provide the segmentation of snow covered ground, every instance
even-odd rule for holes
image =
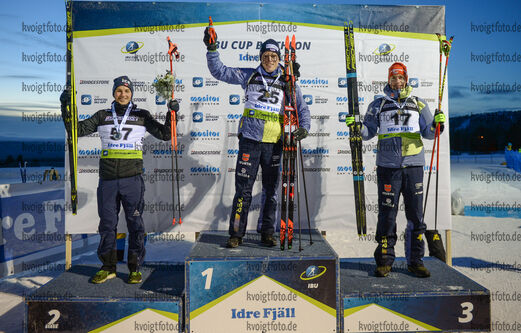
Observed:
[[[503,155],[483,156],[463,155],[452,159],[451,172],[451,182],[453,193],[459,191],[461,205],[467,207],[464,212],[474,216],[453,216],[452,245],[453,267],[491,291],[492,332],[506,332],[521,331],[521,220],[518,214],[521,209],[515,207],[521,202],[521,175],[501,165]],[[41,269],[35,269],[0,280],[0,332],[23,332],[24,309],[23,296],[36,289],[60,274],[63,269],[63,261],[46,265]],[[356,257],[371,257],[374,250],[375,244],[369,236],[367,240],[359,240],[353,232],[327,232],[327,239],[341,258]],[[167,242],[150,242],[147,246],[147,260],[152,261],[165,261],[182,262],[189,252],[194,240],[194,234],[185,234],[185,241]],[[73,263],[99,263],[94,251],[74,256]],[[404,256],[403,242],[397,242],[397,256]],[[503,216],[515,216],[501,218],[484,216],[488,211],[490,215]],[[399,234],[405,226],[399,225]]]

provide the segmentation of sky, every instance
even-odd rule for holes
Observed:
[[[24,137],[47,138],[50,130],[57,137],[61,136],[62,124],[54,116],[59,114],[58,98],[65,80],[65,35],[63,28],[65,21],[65,8],[63,0],[20,0],[3,2],[0,17],[0,41],[3,49],[0,55],[0,138],[19,138]],[[363,4],[410,5],[446,5],[446,34],[455,36],[449,63],[449,76],[448,84],[450,117],[503,110],[521,110],[521,15],[521,1],[516,0],[500,1],[457,1],[392,0],[388,1],[368,1]],[[26,125],[29,117],[40,116],[42,121],[47,121],[49,126],[39,126],[37,131]],[[360,4],[361,1],[330,1],[297,1],[301,3],[327,3]],[[35,82],[46,84],[45,91],[28,91]],[[35,24],[50,23],[44,32],[33,31]],[[35,55],[43,55],[45,59],[40,63],[32,61]],[[263,3],[280,2],[270,0]],[[239,1],[257,3],[261,1]],[[285,0],[290,3],[295,1]]]

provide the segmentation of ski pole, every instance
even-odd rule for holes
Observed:
[[[440,55],[439,70],[439,83],[438,106],[437,112],[435,113],[435,117],[439,111],[440,113],[445,83],[449,57],[453,39],[452,35],[448,41],[441,38],[440,34],[436,33],[440,46],[439,51]],[[437,163],[436,168],[435,203],[435,230],[437,227],[437,216],[438,194],[438,190],[439,156],[440,144],[441,124],[437,123],[435,131],[435,135],[431,157],[425,200],[422,220],[424,220],[429,190],[434,155],[437,145]],[[445,55],[446,59],[442,79],[442,63],[443,55]]]
[[[209,43],[211,44],[215,43],[216,38],[216,34],[215,30],[213,26],[213,21],[211,16],[209,16],[209,24],[208,31],[210,36]]]
[[[304,195],[308,224],[308,229],[310,241],[310,245],[313,244],[311,231],[311,227],[309,209],[305,176],[301,143],[302,142],[298,141],[299,156],[301,173],[302,173],[302,181],[304,189]],[[290,65],[293,86],[293,88],[296,80],[293,70],[293,66],[296,60],[295,50],[296,48],[296,40],[294,34],[291,41],[291,67]],[[295,108],[295,113],[297,129],[299,127],[299,123],[298,112],[297,108]],[[299,216],[299,229],[301,228],[300,215]],[[296,104],[296,96],[293,96],[293,100],[294,100]],[[298,161],[297,164],[297,170],[296,174],[298,175]],[[299,209],[300,211],[300,200],[298,200]],[[297,191],[299,191],[299,187],[297,187]],[[293,94],[296,92],[293,90]],[[300,194],[297,192],[298,196]]]
[[[444,90],[449,57],[451,48],[451,44],[453,40],[453,36],[448,40],[442,40],[440,47],[440,51],[445,55],[446,59],[444,69],[443,79],[441,85],[441,90],[439,100],[439,110],[441,113],[441,104],[444,93]],[[435,230],[437,227],[438,202],[439,192],[439,187],[438,183],[439,175],[439,154],[441,147],[440,143],[441,125],[439,122],[437,125],[436,137],[437,136],[438,145],[436,155],[437,153],[436,174],[435,197]]]
[[[169,108],[171,115],[171,150],[173,151],[172,160],[172,197],[173,219],[172,223],[174,226],[176,222],[175,217],[174,182],[174,178],[177,185],[177,192],[179,219],[179,224],[182,224],[180,199],[179,180],[178,162],[177,153],[178,146],[177,143],[177,133],[176,129],[177,123],[176,114],[179,110],[179,106],[178,102],[174,99],[175,81],[174,82],[174,86],[172,89],[171,100],[169,103]],[[167,35],[167,40],[169,47],[168,53],[170,62],[170,72],[173,76],[173,59],[174,55],[179,60],[180,55],[176,44],[173,43]]]

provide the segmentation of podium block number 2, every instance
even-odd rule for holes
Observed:
[[[205,285],[204,289],[207,290],[211,288],[211,283],[213,272],[213,268],[209,268],[207,269],[200,274],[204,277],[206,277]]]
[[[61,315],[59,311],[55,309],[48,311],[48,314],[53,317],[45,326],[45,329],[58,329],[58,324],[56,323],[59,319]]]

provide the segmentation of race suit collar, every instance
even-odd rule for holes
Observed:
[[[398,96],[400,100],[403,100],[410,96],[412,92],[412,88],[410,85],[406,85],[406,87],[405,88],[401,90],[393,89],[392,90],[388,83],[384,89],[384,93],[390,98],[394,100],[398,100]]]

